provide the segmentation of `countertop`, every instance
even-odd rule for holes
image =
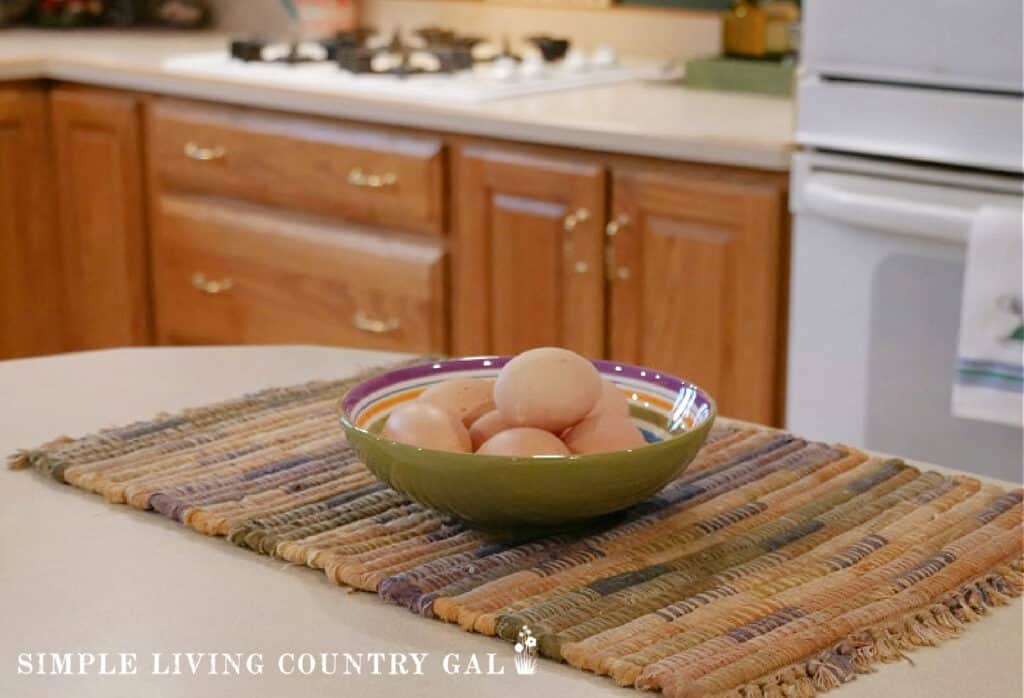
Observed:
[[[318,571],[286,564],[186,530],[164,517],[105,503],[102,499],[29,472],[0,470],[0,599],[0,695],[30,698],[59,695],[90,696],[234,697],[355,695],[388,697],[398,694],[432,697],[533,695],[578,698],[638,696],[606,680],[545,660],[533,678],[512,673],[509,645],[444,623],[422,619],[365,593],[347,594]],[[63,434],[75,436],[154,414],[231,397],[265,387],[342,376],[398,357],[384,353],[309,347],[129,349],[0,362],[0,453],[7,454]],[[1022,605],[1019,599],[972,626],[960,639],[909,653],[912,660],[883,667],[830,694],[840,698],[1019,698],[1022,694]],[[423,676],[302,677],[280,675],[273,665],[282,653],[329,652],[429,652]],[[18,653],[51,652],[137,652],[143,670],[136,676],[18,676]],[[263,676],[152,676],[148,669],[150,652],[262,652],[266,665]],[[440,669],[446,653],[460,653],[463,668],[472,652],[483,660],[489,651],[507,667],[505,676],[450,676]]]
[[[225,49],[228,38],[219,34],[99,30],[57,31],[0,29],[0,80],[47,78],[410,127],[620,153],[784,171],[788,169],[793,140],[794,102],[784,98],[689,89],[679,85],[636,82],[471,104],[446,104],[353,97],[329,86],[292,88],[256,86],[237,81],[190,76],[161,65],[169,56]]]

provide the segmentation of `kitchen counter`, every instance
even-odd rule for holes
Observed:
[[[0,80],[46,78],[394,125],[684,161],[695,161],[782,171],[788,169],[793,137],[793,101],[782,98],[687,89],[678,85],[634,82],[471,104],[431,103],[353,96],[330,86],[267,87],[235,80],[200,77],[165,68],[162,61],[174,55],[224,50],[228,38],[221,34],[129,31],[52,31],[17,29],[0,31]]]
[[[323,573],[274,560],[186,530],[166,518],[115,505],[32,472],[0,471],[0,609],[5,626],[0,638],[0,695],[22,697],[139,695],[244,697],[277,695],[444,696],[508,696],[516,692],[577,698],[636,696],[609,681],[545,660],[530,679],[511,674],[511,651],[505,643],[461,631],[455,626],[414,617],[405,609],[386,605],[370,594],[349,594],[329,583]],[[270,386],[343,376],[399,357],[393,354],[312,347],[126,349],[0,363],[0,452],[7,454],[63,434],[75,436],[154,414],[222,399]],[[1021,599],[973,625],[960,639],[909,653],[912,661],[882,667],[835,691],[836,698],[961,698],[1016,698],[1022,695]],[[301,677],[279,675],[274,664],[282,652],[430,652],[424,676]],[[137,652],[142,666],[137,676],[18,676],[16,658],[20,652]],[[262,652],[268,665],[263,676],[152,676],[149,671],[150,652]],[[490,651],[508,667],[505,676],[447,676],[439,666],[444,653],[460,653],[464,665],[471,652],[482,658]],[[259,610],[240,617],[239,608]]]

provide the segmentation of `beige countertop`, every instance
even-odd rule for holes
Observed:
[[[788,169],[793,137],[793,102],[784,98],[695,90],[671,84],[627,83],[471,104],[446,104],[354,97],[328,85],[286,88],[255,85],[235,80],[198,77],[166,68],[162,62],[170,56],[223,49],[228,39],[221,35],[205,33],[9,30],[0,30],[0,80],[48,78],[395,125],[685,161],[696,161],[783,171]]]
[[[0,695],[22,698],[140,696],[219,698],[276,696],[409,695],[437,698],[531,695],[579,698],[638,696],[606,680],[545,660],[534,677],[518,677],[512,672],[510,647],[496,640],[464,632],[453,625],[422,619],[367,594],[347,594],[318,571],[289,565],[186,530],[166,518],[116,505],[32,473],[0,470],[0,678]],[[265,387],[347,375],[396,357],[382,353],[310,347],[250,347],[246,348],[136,349],[63,355],[59,357],[0,362],[0,453],[5,454],[63,435],[75,436],[154,414],[231,397]],[[1022,694],[1022,605],[1019,599],[971,627],[961,639],[910,653],[911,661],[883,667],[834,692],[837,698],[1019,698]],[[281,654],[335,652],[428,652],[423,676],[302,677],[281,675],[274,666]],[[137,652],[141,668],[136,676],[18,676],[16,659],[21,652]],[[266,667],[262,676],[154,676],[149,672],[151,652],[262,652]],[[451,676],[440,668],[444,654],[459,653],[464,666],[473,652],[483,659],[491,651],[506,669],[506,676]]]

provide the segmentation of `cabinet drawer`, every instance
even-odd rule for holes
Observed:
[[[378,234],[347,223],[340,225],[318,219],[210,197],[165,195],[157,198],[152,256],[158,341],[162,343],[186,344],[316,343],[413,352],[445,351],[444,267],[445,252],[442,242],[408,235]]]
[[[159,182],[167,188],[204,193],[224,194],[264,203],[345,218],[350,220],[433,234],[443,233],[443,143],[438,139],[407,136],[383,130],[365,129],[318,119],[287,116],[250,109],[159,99],[149,109],[150,156]]]

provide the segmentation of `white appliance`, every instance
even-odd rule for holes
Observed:
[[[799,80],[797,140],[803,150],[794,157],[791,193],[793,224],[786,426],[799,433],[1013,480],[1022,479],[1024,433],[1021,429],[952,417],[951,408],[966,238],[975,211],[983,204],[1024,206],[1024,159],[1021,132],[1024,113],[1021,48],[1022,3],[1018,0],[988,0],[982,4],[951,0],[860,1],[853,3],[811,0],[804,5],[804,59]]]

